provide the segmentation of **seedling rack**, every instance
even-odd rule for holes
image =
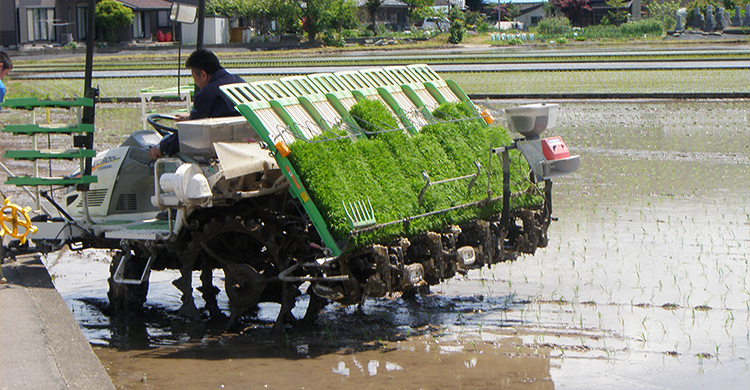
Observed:
[[[409,196],[417,204],[424,203],[425,192],[429,196],[431,186],[445,186],[457,193],[470,193],[475,182],[486,174],[487,186],[486,196],[474,197],[471,201],[432,209],[433,199],[418,208],[423,211],[408,214],[394,220],[378,223],[379,209],[371,204],[369,195],[355,198],[337,199],[337,210],[332,210],[331,204],[315,199],[315,193],[329,191],[316,187],[312,197],[305,183],[316,168],[300,168],[295,162],[295,154],[305,143],[309,145],[340,142],[336,147],[355,144],[358,140],[375,139],[392,134],[407,140],[433,124],[450,122],[471,124],[486,129],[488,124],[478,115],[474,105],[458,86],[441,79],[425,65],[408,67],[393,67],[289,77],[280,80],[227,85],[222,88],[266,144],[291,184],[290,191],[302,204],[324,243],[335,257],[347,249],[352,236],[400,224],[406,229],[417,219],[472,207],[490,207],[504,197],[494,196],[490,184],[493,172],[482,168],[482,163],[492,158],[491,145],[487,144],[482,147],[486,154],[482,161],[471,160],[468,164],[469,173],[446,177],[438,172],[417,171],[418,188]],[[368,119],[349,114],[355,100],[359,102],[366,100],[378,101],[398,119],[395,126],[383,123],[370,123],[370,130],[364,130],[363,126]],[[461,102],[468,110],[463,118],[453,118],[449,113],[442,113],[440,120],[433,115],[439,103]],[[381,186],[365,177],[369,184],[361,183],[361,191],[379,193]],[[411,191],[414,175],[406,175],[403,191]],[[346,223],[348,236],[343,237],[341,229],[333,226],[337,221]],[[391,156],[390,163],[380,166],[385,170],[400,166]],[[338,163],[355,165],[358,157],[354,156]],[[508,188],[502,191],[510,196],[509,178],[503,181]],[[421,156],[417,146],[409,144],[413,153]],[[354,153],[366,153],[354,149],[347,149]],[[440,141],[430,138],[433,143]]]

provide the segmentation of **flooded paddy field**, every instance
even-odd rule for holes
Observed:
[[[241,334],[222,333],[223,324],[188,324],[176,315],[181,297],[171,283],[177,273],[153,272],[145,313],[126,320],[111,319],[105,314],[109,254],[102,252],[52,254],[45,259],[56,284],[117,387],[123,389],[249,389],[392,388],[397,389],[518,388],[750,388],[750,101],[562,101],[558,125],[547,134],[563,136],[572,153],[581,155],[582,165],[577,173],[556,180],[553,190],[555,218],[549,230],[549,246],[532,255],[460,276],[433,287],[431,294],[410,299],[369,299],[362,308],[328,305],[314,325],[295,325],[279,336],[270,329],[279,305],[262,304]],[[496,110],[527,102],[485,102]],[[300,299],[295,313],[301,317],[307,301]],[[222,275],[217,271],[215,285],[223,286]]]

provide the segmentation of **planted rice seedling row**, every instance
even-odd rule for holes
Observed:
[[[465,73],[442,73],[444,78],[453,80],[460,84],[468,94],[564,94],[573,92],[582,93],[704,93],[729,93],[746,92],[750,90],[750,81],[743,71],[718,69],[714,70],[697,70],[627,70],[527,72]]]
[[[564,94],[573,91],[581,93],[737,93],[750,91],[750,81],[741,70],[643,70],[621,71],[573,71],[539,72],[444,73],[440,76],[456,81],[467,94]],[[8,79],[8,98],[35,96],[46,99],[56,99],[80,96],[83,83],[83,79],[21,80]],[[99,86],[101,97],[138,97],[141,89],[151,87],[159,89],[175,87],[177,83],[175,77],[146,77],[144,78],[117,78],[95,79],[92,83]],[[253,76],[245,75],[244,79],[249,82],[274,79],[275,75]],[[181,84],[190,85],[193,81],[187,75],[181,79]]]
[[[229,68],[259,68],[293,66],[349,66],[406,64],[420,62],[431,64],[470,63],[541,63],[633,61],[675,61],[698,60],[747,60],[750,56],[748,52],[717,52],[703,53],[695,52],[685,53],[677,51],[671,53],[563,53],[554,55],[544,54],[492,53],[480,53],[424,56],[419,55],[336,57],[323,55],[309,56],[301,56],[297,54],[290,56],[269,56],[265,54],[231,53],[219,53],[222,63]],[[137,55],[124,61],[123,55],[101,56],[96,59],[94,70],[173,69],[177,64],[177,55]],[[56,59],[54,63],[47,61],[22,61],[16,66],[19,71],[33,72],[50,71],[80,71],[85,68],[82,58],[73,58],[66,61]]]

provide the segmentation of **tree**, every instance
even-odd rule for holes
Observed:
[[[432,16],[437,16],[437,12],[431,8],[434,4],[434,0],[402,0],[408,7],[410,20],[413,22],[416,21],[422,21],[425,17]]]
[[[239,18],[245,18],[249,12],[249,3],[242,0],[211,0],[206,6],[206,13],[224,16],[231,21],[235,21]]]
[[[115,28],[123,26],[132,25],[133,21],[133,13],[131,9],[114,0],[103,0],[96,5],[95,12],[95,22],[96,26],[107,31],[106,36],[108,41],[113,42],[115,41]]]
[[[351,0],[307,0],[300,4],[303,26],[308,35],[308,41],[315,44],[318,34],[328,29],[334,29],[339,31],[343,28],[352,28],[357,26],[358,21],[357,14],[357,5]]]
[[[259,33],[267,33],[270,21],[276,21],[280,31],[294,31],[300,16],[296,3],[285,0],[256,0],[252,1],[242,0],[211,0],[206,6],[206,12],[212,14],[220,15],[226,17],[232,22],[240,18],[244,19],[247,24],[256,28]]]
[[[382,0],[366,0],[365,5],[367,11],[371,21],[374,25],[376,22],[376,15],[378,10],[382,4]]]
[[[301,20],[302,16],[302,10],[296,1],[284,0],[260,0],[252,3],[256,4],[255,8],[257,9],[255,19],[266,18],[277,22],[280,31],[294,33],[303,32]]]
[[[445,15],[430,7],[423,7],[417,8],[409,12],[409,18],[412,23],[422,22],[425,19],[429,17],[443,17]]]
[[[662,4],[657,1],[653,1],[647,4],[648,16],[650,19],[654,19],[660,21],[665,30],[673,28],[676,22],[675,15],[677,10],[681,9],[681,2],[678,0],[664,0]],[[684,19],[682,23],[687,23]]]
[[[450,23],[448,43],[457,44],[461,42],[463,38],[465,31],[465,14],[456,7],[451,9],[449,16]]]
[[[471,11],[477,12],[481,12],[483,8],[484,2],[483,4],[483,0],[465,0],[465,4],[467,8]]]
[[[411,11],[418,8],[425,7],[430,7],[434,5],[434,0],[402,0],[403,3],[407,4],[408,7],[410,11]]]
[[[475,26],[485,22],[485,16],[479,12],[470,11],[465,14],[465,21],[467,25],[473,25]]]
[[[589,0],[551,0],[550,3],[560,10],[571,22],[574,26],[581,26],[584,13],[592,11]]]
[[[358,12],[358,8],[356,4],[353,0],[333,0],[331,3],[332,7],[326,9],[324,16],[324,29],[332,29],[339,33],[340,33],[342,29],[350,29],[357,28],[359,23]]]
[[[543,3],[542,9],[543,9],[545,17],[549,18],[557,16],[557,8],[552,4],[548,1],[548,2]]]
[[[498,21],[512,21],[520,14],[520,10],[519,6],[511,2],[506,4],[500,5],[498,7]]]
[[[627,10],[623,5],[622,0],[607,0],[606,3],[610,8],[607,13],[602,19],[602,24],[607,25],[613,25],[618,26],[623,23],[627,22],[629,14]]]

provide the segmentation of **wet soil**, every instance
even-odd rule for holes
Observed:
[[[562,101],[558,125],[547,134],[562,136],[573,153],[582,155],[580,171],[555,180],[553,215],[559,219],[550,226],[550,246],[523,258],[459,276],[432,288],[431,294],[410,299],[370,299],[361,307],[328,305],[314,324],[293,324],[281,336],[270,330],[279,305],[265,304],[245,319],[243,333],[224,333],[222,323],[189,324],[177,315],[179,291],[170,284],[177,273],[154,271],[145,312],[127,319],[113,319],[105,313],[109,254],[103,251],[54,254],[45,259],[52,276],[118,389],[231,389],[408,388],[702,388],[747,389],[750,385],[750,195],[750,101]],[[526,102],[487,102],[494,111]],[[302,297],[294,313],[300,318],[308,302]],[[222,274],[215,274],[215,285],[223,286]],[[226,297],[222,293],[219,304],[226,308]]]

